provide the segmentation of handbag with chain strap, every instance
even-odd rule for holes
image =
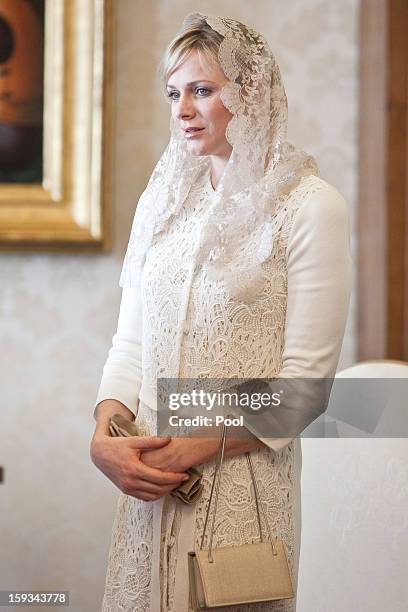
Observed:
[[[260,501],[251,458],[249,452],[245,453],[253,485],[260,538],[260,542],[223,547],[213,547],[212,545],[226,435],[226,425],[224,424],[211,490],[201,542],[200,549],[188,553],[188,565],[190,588],[190,605],[194,611],[203,611],[225,606],[230,606],[294,598],[294,593],[292,579],[283,540],[273,539],[265,512]],[[217,484],[208,550],[203,548],[204,540],[216,481]],[[262,509],[269,536],[269,541],[263,539],[260,511]]]

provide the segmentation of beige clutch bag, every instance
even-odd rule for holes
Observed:
[[[182,483],[177,489],[173,490],[170,494],[187,504],[195,503],[200,496],[203,488],[201,481],[202,479],[202,475],[200,471],[193,467],[185,471],[189,474],[189,479]],[[136,424],[119,413],[115,413],[111,418],[109,428],[112,436],[135,436],[139,435]]]
[[[188,553],[188,567],[190,587],[190,605],[194,611],[209,610],[224,606],[231,606],[293,598],[294,594],[284,541],[272,539],[269,525],[265,512],[264,517],[268,529],[269,541],[263,540],[260,512],[259,494],[255,478],[250,454],[246,453],[247,460],[254,489],[255,501],[260,537],[260,542],[235,546],[213,548],[212,545],[219,487],[226,435],[226,426],[224,425],[223,432],[206,515],[200,549],[196,551]],[[203,548],[204,541],[214,489],[217,480],[217,487],[208,549]]]

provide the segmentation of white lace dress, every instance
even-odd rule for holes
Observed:
[[[221,281],[209,281],[203,271],[193,264],[198,229],[205,220],[213,192],[208,172],[205,171],[192,189],[181,211],[164,234],[157,237],[147,255],[141,290],[124,289],[118,325],[104,370],[96,404],[107,398],[118,399],[136,414],[136,424],[143,435],[155,435],[157,413],[152,406],[149,384],[159,376],[166,376],[178,349],[179,377],[273,377],[277,376],[332,377],[336,370],[344,332],[350,293],[351,267],[347,205],[337,190],[318,177],[310,176],[303,180],[282,209],[271,256],[264,264],[265,281],[257,299],[250,303],[238,302],[228,296]],[[188,612],[187,552],[200,544],[214,463],[202,464],[204,493],[196,505],[187,506],[169,495],[155,502],[146,502],[121,493],[114,522],[102,608],[103,612]],[[297,581],[300,546],[300,490],[301,456],[300,440],[265,438],[263,447],[251,452],[262,501],[273,533],[284,540],[295,586]],[[244,455],[224,460],[213,546],[226,546],[257,540],[258,530],[250,477]],[[260,611],[295,612],[296,600],[276,602],[219,609],[240,612]]]

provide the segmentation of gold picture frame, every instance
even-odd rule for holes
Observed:
[[[112,107],[111,99],[112,64],[114,24],[112,0],[45,0],[44,43],[43,178],[41,183],[24,184],[0,183],[0,249],[8,251],[34,250],[47,251],[106,251],[111,248],[109,230],[109,191]]]

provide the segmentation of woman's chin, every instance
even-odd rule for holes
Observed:
[[[201,143],[189,143],[188,145],[188,149],[191,154],[195,156],[201,156],[208,155],[209,153],[207,149],[209,148],[205,146]]]

